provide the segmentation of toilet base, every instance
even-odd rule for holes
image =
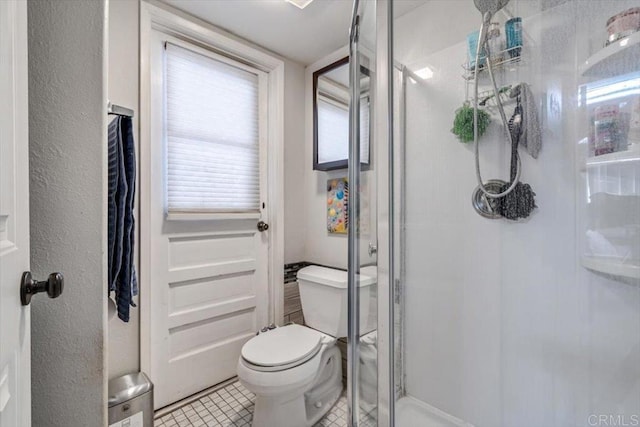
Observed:
[[[292,396],[289,400],[283,401],[282,397],[267,397],[257,395],[255,405],[252,424],[252,427],[268,427],[272,426],[293,427],[297,425],[301,427],[300,420],[306,420],[306,414],[304,400],[301,396]]]
[[[337,347],[333,346],[324,350],[319,371],[308,390],[301,390],[283,395],[272,395],[268,396],[257,394],[255,404],[252,427],[311,427],[323,417],[340,397],[342,390],[342,378],[341,355]]]

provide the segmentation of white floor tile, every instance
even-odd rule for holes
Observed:
[[[196,427],[209,426],[250,427],[254,406],[255,395],[249,391],[238,382],[234,382],[170,413],[155,420],[154,427]],[[347,412],[346,397],[343,395],[334,406],[314,427],[347,427]],[[362,421],[364,426],[376,427],[375,419],[370,416],[365,416]]]

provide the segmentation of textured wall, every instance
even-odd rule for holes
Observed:
[[[134,109],[136,114],[134,118],[134,134],[139,162],[139,81],[139,2],[135,0],[110,0],[108,8],[109,24],[108,40],[109,46],[108,53],[108,98],[113,103]],[[139,322],[140,308],[131,307],[130,321],[126,324],[118,318],[114,310],[109,312],[108,378],[113,378],[131,372],[136,372],[140,369],[139,351],[140,329]],[[136,245],[136,251],[139,251],[139,245]],[[138,190],[136,197],[140,196]]]
[[[65,277],[64,295],[54,301],[40,295],[32,301],[32,381],[33,427],[102,426],[106,421],[105,370],[106,298],[105,286],[106,184],[106,102],[104,78],[105,50],[105,1],[83,1],[59,0],[54,2],[30,1],[28,7],[29,33],[29,79],[31,198],[31,264],[35,277],[43,278],[52,271],[61,271]]]

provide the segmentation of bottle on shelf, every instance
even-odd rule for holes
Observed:
[[[501,34],[500,28],[500,24],[497,22],[491,22],[488,33],[488,42],[490,54],[490,59],[493,65],[494,64],[502,62],[506,43],[505,42]]]
[[[617,151],[621,151],[619,122],[620,114],[618,105],[612,104],[597,107],[595,111],[595,156],[599,156],[605,154],[609,154]]]
[[[631,103],[630,123],[629,138],[629,142],[635,144],[640,144],[640,96],[636,96],[636,97]]]
[[[514,17],[505,22],[506,43],[506,47],[508,50],[510,58],[516,58],[520,57],[521,49],[523,44],[522,29],[522,18],[518,17]]]

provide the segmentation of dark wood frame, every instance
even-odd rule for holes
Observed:
[[[313,83],[312,87],[313,93],[313,170],[328,171],[348,168],[348,159],[322,163],[318,163],[318,108],[317,93],[319,77],[325,73],[343,65],[349,64],[349,57],[347,56],[324,67],[318,70],[313,73]],[[370,168],[371,154],[371,145],[369,140],[369,156],[365,163],[361,158],[361,170],[367,170]],[[361,72],[370,77],[370,71],[365,67],[361,66]],[[370,119],[370,128],[372,124]],[[370,130],[369,135],[372,135]]]

